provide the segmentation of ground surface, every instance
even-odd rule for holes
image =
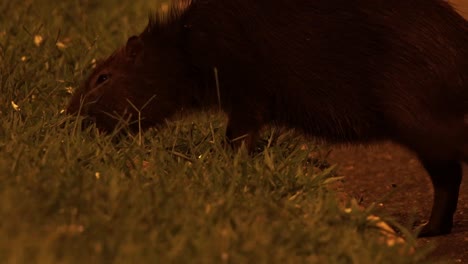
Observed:
[[[350,147],[341,147],[334,148],[329,157],[330,163],[340,163],[339,173],[345,177],[344,189],[345,193],[362,201],[363,206],[367,206],[382,199],[387,194],[392,193],[387,200],[383,201],[379,205],[383,210],[382,212],[391,215],[402,223],[408,223],[409,219],[424,220],[428,219],[432,201],[432,189],[429,178],[426,173],[413,154],[394,144],[388,143],[369,147],[354,146]],[[447,257],[457,263],[468,263],[468,166],[464,166],[464,177],[460,192],[460,195],[453,232],[449,235],[433,238],[427,238],[419,239],[419,245],[425,245],[435,242],[436,248],[431,256],[438,257]]]

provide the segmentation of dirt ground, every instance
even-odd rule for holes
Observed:
[[[402,224],[409,224],[412,220],[423,221],[428,219],[432,204],[433,194],[429,177],[414,155],[401,147],[390,143],[364,147],[360,146],[334,147],[329,157],[329,162],[339,164],[338,174],[345,177],[343,186],[345,194],[361,201],[364,206],[377,202],[385,215],[391,215]],[[463,182],[461,188],[458,206],[454,221],[454,228],[451,234],[433,238],[418,238],[418,244],[422,246],[432,243],[437,245],[431,256],[435,258],[442,257],[451,259],[455,263],[468,263],[468,166],[465,165]],[[381,201],[390,192],[388,199]]]
[[[461,14],[466,18],[468,18],[468,0],[449,0],[448,2]]]

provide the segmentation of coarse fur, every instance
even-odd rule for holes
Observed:
[[[422,235],[438,235],[450,232],[462,176],[460,161],[468,161],[468,23],[443,0],[279,0],[275,1],[259,0],[187,0],[175,2],[169,11],[151,16],[148,26],[140,35],[129,38],[127,44],[98,66],[71,100],[68,111],[92,117],[98,128],[110,132],[118,122],[109,116],[117,115],[135,121],[139,111],[143,128],[158,125],[178,112],[220,107],[228,114],[227,137],[232,140],[240,137],[247,148],[252,148],[261,128],[271,123],[300,130],[306,134],[338,143],[368,143],[381,140],[391,140],[405,146],[416,153],[431,177],[435,192],[434,204],[429,222],[423,230]]]

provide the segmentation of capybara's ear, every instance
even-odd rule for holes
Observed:
[[[136,36],[131,36],[127,41],[127,43],[125,49],[125,53],[128,59],[134,60],[138,57],[143,53],[143,46],[144,46],[143,42],[140,38]]]

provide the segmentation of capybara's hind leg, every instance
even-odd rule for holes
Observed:
[[[453,225],[453,216],[456,210],[459,192],[462,176],[462,171],[461,162],[454,160],[442,161],[438,160],[438,161],[421,158],[422,164],[429,174],[434,188],[434,200],[431,215],[428,223],[423,228],[419,235],[420,237],[441,235],[450,233]]]

